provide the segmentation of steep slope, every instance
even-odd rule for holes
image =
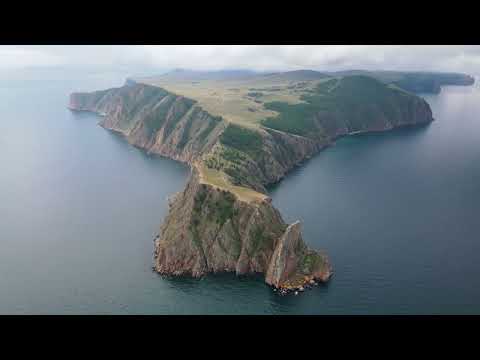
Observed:
[[[76,93],[71,95],[70,108],[97,112],[103,116],[100,125],[120,133],[132,144],[151,152],[189,163],[192,167],[192,174],[184,191],[176,195],[169,204],[169,214],[165,219],[155,240],[155,270],[162,274],[200,276],[212,272],[232,271],[237,274],[264,273],[268,284],[283,289],[296,289],[315,281],[327,281],[333,272],[327,256],[306,246],[298,223],[287,225],[272,204],[265,187],[278,181],[293,168],[341,136],[362,131],[382,131],[401,126],[427,123],[433,120],[429,106],[424,100],[365,76],[352,76],[323,82],[304,94],[300,104],[275,102],[263,104],[276,112],[276,116],[265,119],[256,127],[244,126],[226,121],[203,110],[196,101],[157,87],[130,82],[124,87],[86,94]]]
[[[100,123],[102,127],[122,134],[131,144],[144,149],[148,152],[168,157],[184,162],[190,162],[211,147],[218,137],[224,126],[220,118],[212,116],[197,106],[195,101],[166,91],[160,88],[136,83],[128,86],[90,93],[73,93],[70,98],[70,109],[96,112],[104,116]]]
[[[297,221],[287,227],[277,244],[271,258],[269,266],[266,273],[266,282],[276,287],[285,287],[290,289],[301,288],[305,283],[310,284],[316,280],[326,282],[331,275],[331,266],[324,256],[306,247],[301,237],[301,232],[300,223]]]
[[[296,261],[300,263],[308,263],[307,256],[317,256],[318,262],[304,268],[291,268],[277,267],[277,262],[272,260],[274,252],[281,252],[278,247],[283,248],[283,238],[288,237],[289,231],[280,214],[271,204],[268,198],[261,199],[250,202],[243,201],[230,192],[200,181],[198,171],[194,168],[192,176],[185,190],[176,196],[170,205],[170,211],[161,228],[159,237],[155,240],[155,268],[159,273],[169,275],[189,275],[197,277],[210,272],[214,273],[228,271],[238,274],[265,273],[269,267],[282,274],[282,280],[268,283],[279,287],[283,286],[287,280],[294,281],[296,277],[322,280],[326,281],[330,275],[331,269],[326,257],[308,249],[300,238],[297,242],[304,252],[297,253]],[[303,285],[303,281],[297,285]]]
[[[426,101],[416,96],[394,88],[389,87],[370,77],[358,75],[338,79],[334,79],[321,83],[308,95],[304,95],[300,98],[305,102],[300,104],[290,104],[275,102],[264,104],[267,108],[279,112],[278,116],[266,119],[262,122],[264,126],[286,132],[318,140],[335,138],[341,135],[365,131],[377,131],[388,130],[396,127],[433,121],[431,111]]]
[[[265,186],[279,181],[293,168],[336,140],[340,136],[362,132],[390,130],[397,127],[430,123],[433,119],[430,108],[426,101],[416,96],[388,86],[372,78],[361,76],[353,76],[332,80],[319,84],[315,90],[301,98],[305,101],[300,104],[292,104],[277,102],[263,104],[268,108],[277,111],[278,115],[264,120],[261,129],[255,130],[230,123],[220,137],[219,142],[204,158],[207,166],[225,172],[233,183],[251,187],[259,191],[265,191]]]

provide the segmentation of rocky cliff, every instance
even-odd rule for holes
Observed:
[[[288,226],[276,244],[266,274],[266,282],[272,286],[290,289],[302,288],[303,285],[315,283],[315,281],[326,282],[333,272],[327,257],[318,252],[312,250],[305,246],[301,236],[301,231],[300,224],[298,221]]]
[[[176,195],[169,204],[169,213],[165,219],[155,240],[155,270],[162,274],[198,276],[225,271],[239,274],[264,273],[268,284],[280,289],[298,289],[312,282],[328,280],[333,271],[325,254],[309,248],[303,240],[299,223],[286,224],[267,196],[266,186],[278,181],[293,168],[319,151],[340,136],[367,131],[382,131],[401,126],[425,123],[433,120],[429,105],[418,97],[362,76],[353,76],[322,83],[315,91],[303,97],[301,104],[269,103],[264,105],[279,114],[253,127],[231,123],[207,113],[195,101],[157,87],[130,82],[123,87],[91,93],[73,93],[70,99],[70,109],[91,111],[104,115],[99,125],[120,133],[132,144],[150,152],[188,163],[192,166],[192,174],[184,191]]]
[[[220,118],[213,117],[204,111],[192,100],[166,91],[157,87],[133,83],[122,87],[90,93],[71,93],[69,107],[75,110],[92,111],[104,116],[99,125],[105,128],[122,134],[127,140],[131,144],[144,149],[148,152],[160,155],[184,162],[190,162],[210,148],[217,139],[224,126]]]
[[[155,242],[155,269],[162,274],[201,276],[207,273],[234,272],[238,274],[266,273],[268,269],[272,269],[271,282],[267,278],[267,283],[279,287],[303,285],[306,277],[310,280],[326,281],[332,271],[325,256],[307,248],[300,236],[298,225],[293,226],[296,230],[296,237],[292,235],[292,226],[287,226],[279,213],[272,205],[268,198],[251,201],[242,201],[231,192],[200,182],[198,171],[194,168],[192,176],[185,190],[176,196],[170,205],[170,211],[161,228],[159,236]],[[298,266],[291,266],[292,257]]]

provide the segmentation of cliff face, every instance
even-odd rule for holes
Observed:
[[[101,127],[121,133],[131,144],[144,149],[148,152],[160,155],[184,162],[191,162],[198,156],[209,149],[217,139],[224,126],[223,122],[219,119],[211,116],[196,105],[194,101],[168,92],[159,88],[135,83],[123,87],[91,93],[73,93],[70,97],[70,108],[76,110],[92,111],[104,116],[100,123]]]
[[[424,99],[415,96],[393,93],[391,101],[384,104],[377,104],[375,97],[361,105],[352,105],[347,113],[343,103],[333,109],[323,110],[315,110],[311,115],[312,130],[307,134],[300,135],[276,130],[272,128],[265,128],[268,135],[264,137],[264,145],[266,156],[260,159],[259,164],[265,179],[265,184],[275,183],[285,176],[290,170],[315,154],[342,136],[363,132],[385,131],[404,126],[417,125],[430,123],[433,119],[431,110],[428,104]]]
[[[231,129],[238,126],[230,124],[219,139],[218,143],[209,153],[204,156],[207,166],[224,172],[232,183],[252,188],[260,192],[266,192],[265,186],[278,182],[293,168],[312,156],[331,142],[327,139],[320,141],[307,138],[270,129],[248,130],[242,130],[247,138],[245,144],[234,143],[224,137],[225,133],[229,133]],[[234,132],[233,138],[238,135]]]
[[[273,103],[265,105],[279,114],[276,118],[267,119],[256,127],[249,127],[227,122],[204,111],[195,101],[154,86],[128,82],[124,87],[90,93],[73,93],[70,99],[70,109],[92,111],[103,115],[100,126],[121,133],[130,143],[147,151],[192,164],[192,175],[184,191],[176,195],[169,205],[169,213],[165,219],[155,240],[155,271],[166,275],[188,275],[196,277],[212,272],[233,272],[237,274],[264,273],[268,284],[281,289],[296,289],[314,281],[327,281],[333,272],[326,254],[308,248],[302,238],[299,223],[286,224],[267,196],[265,186],[277,182],[294,167],[312,156],[340,136],[365,131],[382,131],[401,126],[425,123],[433,120],[430,108],[424,100],[400,90],[392,89],[375,80],[359,76],[324,82],[300,104]]]
[[[191,178],[184,192],[177,195],[161,228],[159,237],[156,241],[155,252],[156,261],[155,266],[158,272],[166,274],[187,274],[195,276],[200,276],[208,272],[233,271],[239,274],[263,272],[268,265],[276,241],[281,235],[286,227],[278,212],[266,201],[247,203],[239,200],[231,193],[200,182],[198,172],[194,170]]]
[[[266,282],[273,286],[294,289],[303,286],[303,284],[318,280],[324,282],[328,280],[332,273],[331,267],[327,257],[319,253],[308,248],[303,241],[301,235],[300,223],[297,221],[287,227],[285,231],[277,243],[266,273]]]
[[[249,129],[242,129],[237,125],[229,124],[218,140],[220,145],[216,147],[205,157],[208,166],[225,172],[233,183],[253,188],[258,191],[265,192],[265,186],[279,181],[293,168],[331,144],[339,137],[362,132],[385,131],[404,126],[424,124],[433,121],[432,112],[427,102],[423,99],[400,90],[393,89],[378,81],[364,76],[352,76],[351,78],[333,81],[322,84],[315,94],[302,98],[305,102],[301,104],[270,103],[266,105],[280,113],[277,117],[265,120],[262,127],[256,131]]]
[[[191,178],[185,190],[176,196],[170,206],[170,211],[161,228],[159,236],[155,242],[155,269],[161,274],[201,276],[207,273],[234,272],[238,275],[253,273],[271,273],[266,282],[277,287],[297,287],[311,280],[327,281],[332,272],[326,256],[308,249],[301,238],[298,223],[287,227],[278,211],[273,207],[268,199],[251,202],[241,201],[231,193],[200,182],[197,170],[194,170]]]

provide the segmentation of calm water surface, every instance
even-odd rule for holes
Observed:
[[[121,85],[123,78],[86,77],[81,80],[43,81],[0,81],[0,314],[84,314],[305,314],[480,313],[480,225],[477,217],[480,212],[480,90],[475,87],[448,87],[438,96],[425,96],[432,107],[436,121],[427,127],[399,130],[387,134],[365,135],[344,138],[295,171],[272,190],[273,201],[288,221],[303,220],[305,239],[311,246],[328,250],[336,272],[330,283],[299,296],[278,297],[258,278],[238,278],[228,275],[206,277],[201,280],[163,279],[151,271],[153,238],[167,209],[166,196],[183,189],[190,169],[171,160],[147,156],[121,139],[96,125],[98,118],[89,114],[73,114],[66,109],[68,94],[75,90],[91,90]]]

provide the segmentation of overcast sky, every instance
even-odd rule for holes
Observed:
[[[370,46],[348,45],[334,46],[330,45],[316,46],[217,46],[203,45],[189,46],[185,45],[173,46],[99,46],[0,46],[0,70],[7,71],[31,67],[41,67],[88,66],[118,68],[151,68],[162,69],[183,68],[200,70],[247,69],[262,71],[276,71],[302,69],[329,70],[366,69],[401,70],[448,71],[468,72],[473,74],[480,73],[480,46]]]

